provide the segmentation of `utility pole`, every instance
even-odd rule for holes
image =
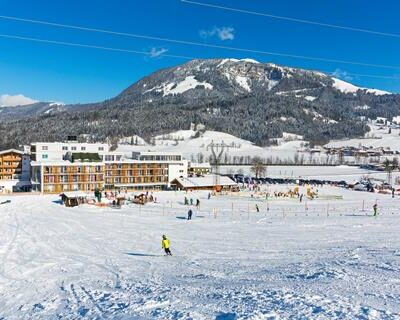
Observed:
[[[210,150],[211,152],[211,164],[213,168],[214,175],[214,179],[213,184],[216,189],[218,185],[219,187],[220,179],[220,165],[221,161],[224,151],[229,149],[229,146],[224,143],[223,141],[220,143],[214,143],[213,141],[208,145],[206,150]]]

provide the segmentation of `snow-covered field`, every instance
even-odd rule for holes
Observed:
[[[332,187],[319,188],[320,199],[300,202],[296,199],[271,199],[268,203],[263,195],[252,195],[248,192],[207,198],[207,192],[161,192],[156,194],[158,203],[142,206],[125,206],[121,209],[99,208],[86,205],[69,209],[57,203],[57,196],[10,196],[12,202],[0,206],[0,319],[266,319],[400,319],[400,219],[399,198],[382,195],[350,191]],[[184,220],[188,208],[182,204],[184,196],[202,201],[200,210],[196,210],[193,221]],[[166,234],[171,240],[173,257],[165,257],[160,249],[161,234]],[[371,206],[378,201],[380,216],[372,217]],[[255,204],[259,206],[261,212],[256,213]],[[281,191],[293,186],[280,186]],[[269,191],[273,192],[275,187],[270,185]]]
[[[130,155],[132,151],[150,151],[182,153],[185,158],[194,162],[203,162],[199,158],[200,153],[207,160],[212,151],[208,147],[211,142],[220,143],[224,143],[231,147],[225,151],[231,163],[234,157],[260,156],[276,163],[280,161],[293,162],[297,155],[297,162],[301,157],[303,163],[322,163],[326,164],[329,160],[331,164],[338,160],[336,155],[328,155],[324,152],[311,154],[308,152],[304,152],[309,141],[304,141],[301,136],[296,135],[289,133],[284,133],[284,138],[277,139],[279,143],[277,146],[261,147],[255,145],[251,142],[226,133],[214,131],[206,131],[199,136],[196,136],[196,131],[192,130],[181,130],[168,134],[154,137],[154,141],[155,145],[147,145],[142,138],[138,138],[139,145],[130,145],[130,141],[135,141],[136,137],[120,139],[126,144],[120,144],[117,150]],[[389,129],[370,124],[371,131],[363,138],[332,141],[325,146],[330,147],[358,147],[362,146],[376,148],[380,147],[385,148],[389,148],[395,151],[400,151],[400,129],[392,129],[390,134]],[[366,163],[370,161],[366,158],[361,158],[355,161],[354,157],[345,156],[344,160],[349,162]],[[383,161],[386,156],[384,156],[379,160]]]
[[[289,178],[318,179],[336,181],[345,181],[349,183],[359,181],[362,177],[386,181],[387,177],[387,172],[381,171],[373,171],[364,169],[354,166],[348,166],[344,165],[338,166],[267,166],[265,176],[272,178]],[[234,174],[241,173],[250,176],[254,176],[254,172],[250,171],[252,166],[248,165],[241,166],[221,166],[219,171],[223,174]],[[394,182],[400,176],[400,172],[397,171],[392,173]]]

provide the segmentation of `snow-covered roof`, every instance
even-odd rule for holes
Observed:
[[[0,150],[0,155],[2,154],[13,153],[11,152],[16,153],[17,153],[22,155],[23,153],[22,151],[15,149],[9,149],[1,151]]]
[[[177,182],[185,188],[211,187],[215,185],[215,175],[208,175],[204,177],[192,177],[185,178],[181,177],[173,180]],[[219,176],[219,179],[218,184],[222,186],[234,186],[238,184],[228,177],[224,176]]]
[[[211,168],[211,166],[209,162],[197,163],[191,162],[190,165],[191,168]]]
[[[66,195],[69,198],[87,197],[90,195],[87,193],[86,193],[79,191],[71,191],[69,192],[63,192],[59,193],[62,194]],[[93,192],[92,195],[94,194]]]

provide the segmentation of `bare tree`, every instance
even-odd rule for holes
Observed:
[[[256,178],[261,177],[259,176],[265,175],[266,171],[266,166],[264,163],[262,158],[255,156],[252,160],[252,164],[251,171],[255,174]]]

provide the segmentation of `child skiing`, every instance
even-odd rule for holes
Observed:
[[[167,256],[169,255],[172,256],[172,254],[170,250],[170,241],[164,234],[162,237],[162,250],[163,248]]]
[[[187,220],[191,220],[192,219],[192,215],[193,213],[192,209],[189,209],[188,214]]]

